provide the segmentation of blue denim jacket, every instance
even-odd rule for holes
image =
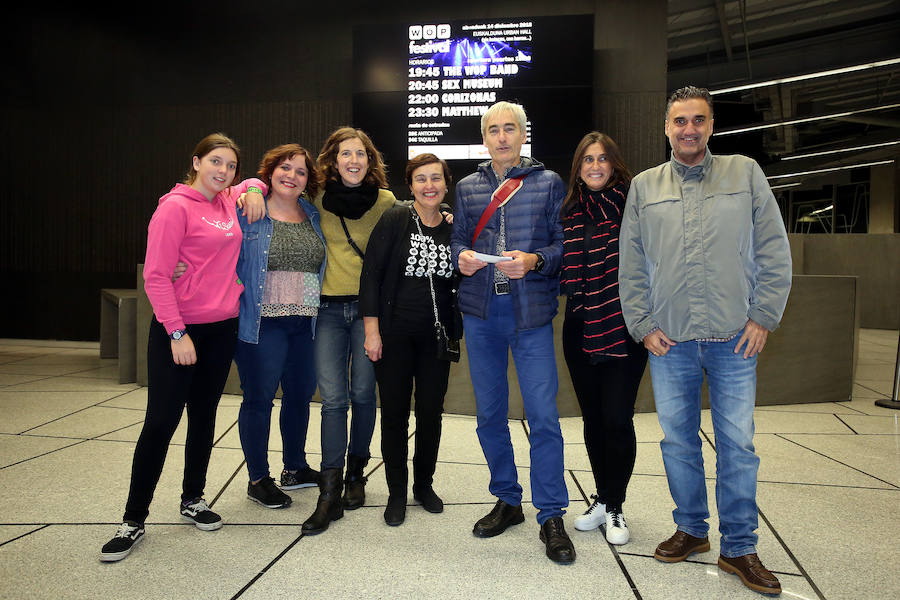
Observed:
[[[246,218],[239,209],[238,216],[243,237],[236,273],[246,288],[240,298],[239,330],[237,335],[241,341],[254,344],[258,343],[262,298],[267,271],[268,252],[273,229],[273,225],[268,213],[261,219],[252,224],[248,223]],[[325,241],[321,228],[319,212],[312,204],[301,198],[297,202],[307,215],[316,233],[324,245]],[[319,282],[321,286],[327,260],[327,253],[319,271]],[[315,318],[311,327],[315,332]]]

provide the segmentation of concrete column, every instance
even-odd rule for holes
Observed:
[[[870,168],[869,228],[868,233],[898,233],[898,218],[900,211],[900,160],[893,163]]]
[[[667,3],[663,0],[647,0],[639,2],[628,0],[599,0],[595,2],[594,69],[594,127],[608,134],[616,141],[622,151],[627,165],[635,173],[664,162],[666,155],[664,132],[664,112],[667,93]]]

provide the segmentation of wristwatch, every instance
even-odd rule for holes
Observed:
[[[179,340],[187,334],[185,333],[187,333],[185,329],[177,329],[170,333],[169,336],[172,340]]]
[[[537,272],[540,272],[544,266],[545,262],[544,256],[540,252],[536,252],[537,257],[538,257],[533,270]]]

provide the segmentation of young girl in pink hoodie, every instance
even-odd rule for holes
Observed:
[[[188,420],[183,488],[179,510],[183,519],[208,532],[222,527],[222,517],[211,511],[202,496],[213,442],[216,409],[230,369],[238,328],[239,299],[244,287],[235,272],[243,236],[237,219],[235,200],[251,181],[231,188],[239,173],[239,149],[231,139],[219,133],[207,136],[196,146],[185,182],[162,197],[149,225],[144,275],[146,293],[154,310],[148,341],[148,403],[144,424],[135,449],[130,488],[122,525],[101,551],[101,561],[121,561],[142,537],[149,506],[164,465],[168,445],[187,404]],[[179,260],[187,265],[184,275],[172,282],[173,273]]]

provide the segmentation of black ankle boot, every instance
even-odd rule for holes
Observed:
[[[405,520],[407,504],[407,499],[405,492],[395,494],[391,492],[384,512],[384,519],[387,525],[392,526],[400,526]]]
[[[304,535],[314,535],[325,531],[331,522],[343,517],[343,507],[341,499],[342,482],[341,477],[342,469],[326,469],[321,472],[319,485],[320,489],[316,510],[301,526]]]
[[[354,510],[364,505],[365,501],[365,485],[367,480],[363,475],[363,470],[368,461],[367,457],[348,455],[347,469],[343,502],[343,506],[348,510]]]

